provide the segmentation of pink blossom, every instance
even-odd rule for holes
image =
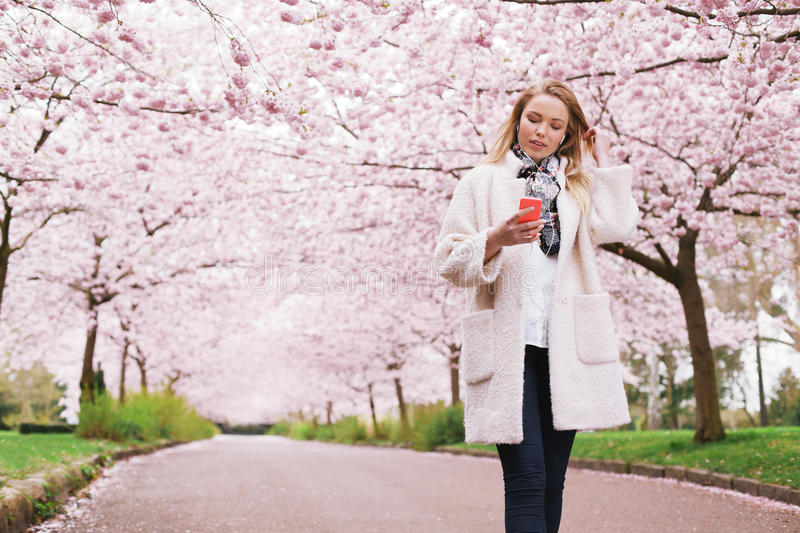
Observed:
[[[326,50],[334,50],[335,48],[335,42],[332,40],[327,40],[324,44],[325,51]]]
[[[344,23],[340,20],[334,20],[331,25],[331,29],[335,32],[339,32],[343,30],[344,28]]]
[[[78,106],[82,108],[88,108],[90,105],[90,101],[84,95],[76,94],[71,96],[71,101]]]
[[[488,40],[486,38],[483,34],[480,34],[474,38],[474,42],[480,46],[488,48],[492,47],[491,46],[491,42]]]
[[[292,12],[288,11],[283,11],[280,15],[280,19],[284,22],[294,24],[298,24],[299,22],[295,15]]]
[[[224,94],[224,98],[229,105],[233,107],[237,107],[239,100],[239,96],[235,90],[229,89]]]
[[[316,50],[320,50],[322,48],[322,44],[318,41],[316,40],[309,42],[309,47]]]
[[[148,171],[150,170],[150,166],[148,162],[144,161],[141,161],[136,163],[135,167],[137,170],[144,171]]]
[[[61,76],[63,73],[63,68],[60,63],[53,59],[48,63],[47,68],[49,73],[54,76]]]
[[[115,15],[110,11],[103,11],[98,13],[96,18],[99,23],[104,24],[110,22],[115,19]]]
[[[272,96],[267,96],[264,100],[264,106],[267,111],[273,114],[280,112],[280,102],[276,97]]]
[[[232,81],[235,86],[240,90],[245,88],[249,82],[249,78],[245,72],[239,72],[232,75]]]
[[[232,37],[230,46],[232,55],[235,63],[243,67],[244,67],[250,64],[249,56],[237,39],[233,38]]]
[[[62,145],[58,145],[57,147],[56,145],[55,151],[62,155],[64,155],[68,150],[68,148],[66,146]]]
[[[119,37],[121,41],[133,43],[135,36],[135,32],[129,28],[125,28],[120,32]]]
[[[158,124],[158,129],[163,132],[166,132],[170,130],[170,129],[169,125],[165,122],[162,122]]]
[[[107,32],[98,30],[91,33],[90,38],[95,41],[102,44],[106,44],[110,42]]]
[[[293,6],[297,4],[298,2],[298,0],[279,0],[283,3]]]

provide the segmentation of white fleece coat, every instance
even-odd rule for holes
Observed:
[[[457,184],[444,219],[434,254],[437,273],[455,285],[470,288],[466,314],[461,317],[462,344],[460,366],[465,382],[465,442],[470,443],[520,443],[523,438],[522,412],[525,341],[521,283],[524,279],[528,245],[505,246],[483,265],[488,229],[503,223],[518,210],[519,200],[524,194],[526,181],[515,176],[522,164],[510,151],[503,162],[473,167]],[[595,255],[595,245],[608,242],[620,242],[633,238],[640,214],[631,190],[632,170],[629,164],[587,171],[592,179],[590,213],[582,217],[578,205],[566,190],[562,164],[557,177],[561,190],[556,200],[561,226],[561,243],[557,261],[555,289],[549,316],[549,366],[554,429],[586,430],[613,427],[629,423],[630,416],[622,379],[622,368],[610,311],[609,293],[603,291]]]

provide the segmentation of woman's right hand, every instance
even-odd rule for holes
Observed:
[[[528,213],[533,211],[535,207],[528,207],[518,211],[503,223],[493,229],[493,239],[495,243],[501,246],[506,246],[529,243],[537,240],[540,232],[545,223],[542,219],[529,222],[517,223],[518,219]],[[557,216],[553,213],[553,217]]]

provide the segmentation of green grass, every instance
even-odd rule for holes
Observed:
[[[698,444],[692,442],[693,430],[617,431],[582,432],[577,434],[571,456],[577,458],[610,459],[661,465],[672,465],[703,469],[714,472],[725,473],[800,489],[800,427],[788,426],[726,430],[727,439],[716,443]],[[495,445],[463,444],[458,446],[496,451]]]
[[[67,465],[75,460],[90,456],[96,453],[102,454],[130,447],[135,442],[120,443],[99,439],[84,439],[72,434],[20,434],[15,431],[0,431],[0,476],[16,479],[25,477],[36,472],[63,465]]]
[[[0,431],[0,486],[3,478],[22,478],[36,472],[49,470],[98,453],[105,454],[143,444],[153,444],[167,440],[188,441],[209,438],[220,432],[214,424],[200,416],[184,398],[163,391],[147,393],[143,392],[129,395],[124,405],[107,394],[98,395],[94,404],[82,401],[78,424],[74,433],[36,434],[20,434],[15,431]]]

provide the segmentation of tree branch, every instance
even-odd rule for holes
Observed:
[[[32,5],[28,5],[19,0],[12,0],[17,4],[30,10],[37,11],[48,17],[68,31],[74,34],[79,38],[89,43],[99,49],[103,52],[112,56],[135,71],[152,79],[156,79],[156,77],[140,69],[108,49],[86,37],[63,23],[48,12]]]
[[[67,206],[52,212],[46,216],[39,226],[26,234],[18,246],[10,248],[10,253],[14,253],[24,247],[30,237],[37,231],[43,228],[51,219],[53,217],[60,214],[67,214],[78,211],[83,211],[83,207],[71,207]]]
[[[621,243],[605,243],[598,246],[609,252],[627,259],[645,268],[671,284],[676,284],[676,272],[674,268],[663,261],[653,258],[629,246],[624,245]]]

